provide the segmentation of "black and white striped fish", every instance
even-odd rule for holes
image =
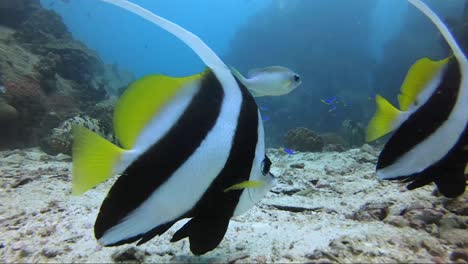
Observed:
[[[196,52],[209,68],[206,72],[186,77],[177,78],[160,75],[146,76],[129,86],[117,103],[114,114],[114,130],[123,148],[118,147],[83,127],[74,127],[75,142],[73,148],[73,194],[81,194],[115,174],[121,174],[111,188],[101,206],[95,225],[95,236],[103,246],[112,246],[135,242],[141,244],[165,232],[176,222],[185,218],[191,219],[173,235],[172,242],[188,237],[191,251],[198,255],[211,251],[222,241],[231,217],[245,212],[263,197],[275,181],[269,171],[271,163],[265,153],[264,132],[260,114],[255,101],[244,85],[235,78],[221,60],[196,36],[176,25],[126,0],[102,0],[137,14],[174,34]]]
[[[447,197],[455,197],[464,193],[466,186],[465,170],[468,160],[468,137],[467,133],[468,115],[468,61],[452,35],[435,13],[419,0],[407,0],[427,16],[437,27],[451,47],[454,55],[439,61],[433,61],[427,58],[420,59],[410,69],[401,89],[401,93],[398,98],[400,109],[394,107],[382,97],[376,96],[378,110],[370,123],[367,132],[367,140],[372,141],[394,130],[394,134],[386,144],[379,158],[377,165],[377,175],[383,179],[405,179],[409,182],[408,189],[414,189],[432,182],[436,184],[440,193]]]

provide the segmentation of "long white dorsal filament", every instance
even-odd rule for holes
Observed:
[[[426,4],[419,0],[407,0],[430,19],[435,25],[444,37],[447,42],[453,51],[455,56],[460,63],[460,64],[465,65],[467,64],[467,60],[463,52],[453,36],[445,24],[441,20]]]
[[[213,50],[212,50],[198,37],[189,31],[172,22],[165,19],[138,5],[125,0],[99,0],[116,6],[117,6],[133,13],[164,29],[178,38],[191,48],[209,68],[213,69],[214,73],[218,70],[224,69],[229,70],[226,66]]]

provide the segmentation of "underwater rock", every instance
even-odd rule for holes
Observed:
[[[93,118],[100,120],[101,125],[101,129],[103,130],[105,134],[111,134],[113,130],[112,123],[113,125],[113,114],[116,101],[115,99],[108,99],[110,100],[105,100],[98,103],[89,107],[86,111],[87,115],[88,115]]]
[[[45,152],[50,155],[56,155],[60,153],[69,155],[71,154],[72,142],[73,138],[71,129],[73,125],[79,125],[88,128],[94,132],[99,134],[113,142],[114,140],[112,134],[108,134],[102,129],[102,125],[100,121],[96,119],[85,116],[76,116],[65,121],[58,127],[53,129],[50,135],[44,138],[40,142],[40,148]]]
[[[63,22],[61,17],[53,11],[44,9],[39,9],[31,14],[26,21],[22,23],[12,37],[23,47],[37,54],[42,56],[40,63],[36,67],[37,71],[42,75],[42,82],[46,82],[53,79],[54,73],[57,73],[66,79],[88,84],[93,79],[93,75],[97,72],[102,72],[104,68],[104,64],[95,52],[89,49],[82,43],[73,39],[71,34]],[[94,88],[90,85],[87,85],[88,88]]]
[[[19,83],[25,82],[31,79],[39,80],[40,76],[36,70],[36,66],[40,60],[39,56],[34,54],[16,43],[12,37],[15,31],[5,28],[0,27],[0,78],[2,82],[11,81]]]
[[[145,260],[145,253],[133,247],[124,250],[118,251],[117,251],[112,255],[112,259],[116,262],[127,262],[125,263],[132,262],[143,263]]]
[[[323,133],[320,135],[322,138],[324,143],[324,147],[323,151],[327,151],[329,152],[333,151],[340,152],[346,151],[348,143],[346,141],[343,137],[336,133]]]
[[[287,148],[300,151],[309,152],[321,152],[324,145],[323,140],[320,135],[307,128],[300,127],[289,130],[284,137],[284,144]]]
[[[22,141],[27,145],[37,143],[38,135],[39,131],[38,124],[40,124],[46,112],[45,97],[41,90],[38,82],[32,78],[27,81],[20,83],[9,81],[3,82],[6,89],[4,96],[9,105],[15,108],[18,114],[18,119],[19,121],[18,126],[20,129],[17,135],[15,135],[17,139]]]
[[[71,34],[68,30],[63,22],[61,17],[56,13],[54,11],[40,8],[30,14],[24,22],[20,24],[14,37],[22,43],[35,44],[43,44],[51,41],[57,39],[71,39]]]
[[[290,165],[291,168],[304,169],[305,165],[304,163],[294,163]]]
[[[352,215],[351,219],[361,221],[376,221],[374,220],[381,221],[383,220],[388,216],[389,212],[389,208],[390,204],[385,202],[369,202],[365,204],[359,209],[359,210]]]
[[[448,199],[444,201],[443,206],[449,211],[458,215],[464,216],[468,216],[468,197],[461,197],[457,199]]]
[[[0,0],[0,24],[8,27],[15,28],[17,27],[27,19],[29,15],[40,8],[40,0]]]
[[[18,113],[16,109],[12,106],[8,104],[8,103],[5,99],[0,96],[0,122],[2,125],[2,127],[7,127],[12,123],[16,122],[18,118]]]
[[[346,151],[346,148],[342,145],[332,144],[328,144],[324,146],[322,151],[325,152],[342,152]]]
[[[360,146],[365,143],[365,127],[362,123],[351,120],[346,120],[342,122],[342,126],[341,131],[344,137],[348,143],[352,146]]]
[[[457,250],[451,253],[450,257],[450,261],[451,260],[455,262],[468,262],[468,250],[466,249],[462,250]]]

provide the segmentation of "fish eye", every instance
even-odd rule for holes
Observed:
[[[300,76],[296,74],[295,73],[294,77],[293,77],[295,82],[299,82],[300,80]]]
[[[262,173],[265,177],[266,176],[269,174],[270,168],[272,163],[270,159],[265,155],[265,157],[262,163]]]

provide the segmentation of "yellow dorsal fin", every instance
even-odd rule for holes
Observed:
[[[246,181],[236,184],[233,185],[225,189],[224,192],[227,192],[235,190],[239,190],[247,188],[258,188],[264,185],[265,184],[261,181]]]
[[[148,75],[132,83],[125,91],[119,99],[115,107],[113,123],[116,136],[123,147],[131,150],[138,136],[147,123],[188,83],[199,79],[210,69],[206,68],[204,72],[185,77],[171,77],[163,75]]]
[[[72,179],[72,194],[77,195],[81,194],[96,186],[100,183],[106,180],[113,175],[114,170],[125,150],[121,149],[92,131],[86,128],[79,126],[73,126],[72,130],[74,142],[73,143],[72,154],[73,158]]]
[[[401,113],[400,111],[384,98],[378,94],[375,99],[376,99],[377,109],[368,126],[366,132],[366,141],[369,142],[377,139],[381,137],[395,129],[395,125],[397,120]]]
[[[415,103],[418,96],[428,85],[434,78],[441,69],[447,64],[451,57],[438,61],[433,61],[428,58],[424,58],[420,59],[414,63],[408,72],[406,77],[401,88],[401,92],[398,96],[399,106],[402,111],[407,111],[411,105]]]

